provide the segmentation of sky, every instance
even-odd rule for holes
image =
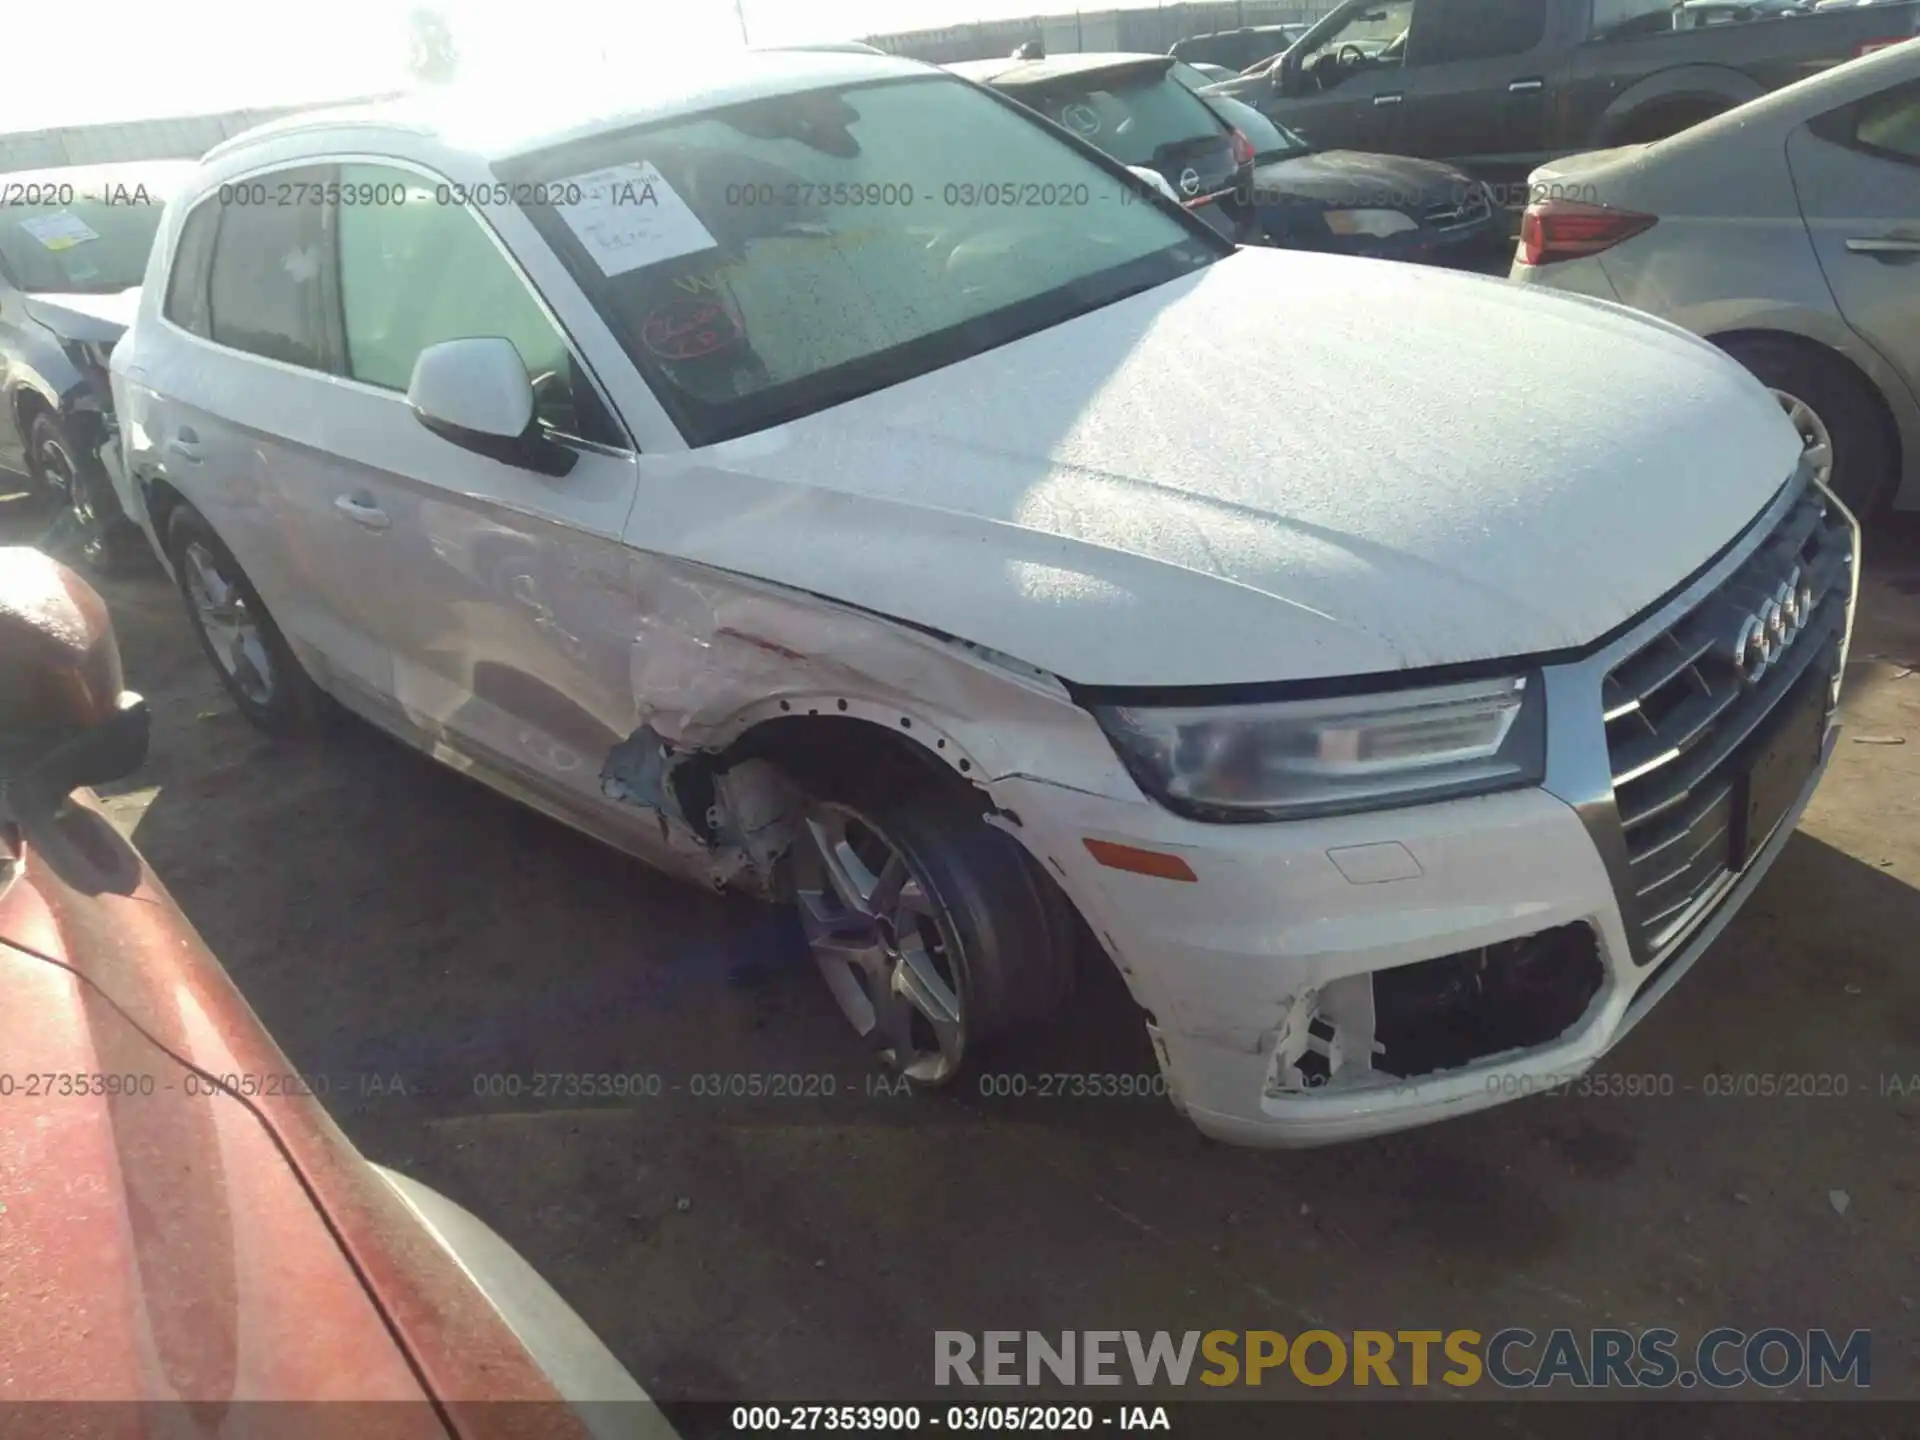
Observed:
[[[82,5],[28,4],[8,6],[6,75],[0,83],[0,133],[341,98],[405,87],[409,0],[89,0]],[[460,55],[463,81],[495,80],[505,92],[535,64],[550,78],[572,66],[690,48],[737,47],[743,43],[733,0],[427,0],[446,17]],[[742,0],[750,40],[757,46],[846,37],[1073,9],[1067,0]]]

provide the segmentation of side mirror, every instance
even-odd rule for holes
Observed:
[[[138,869],[95,811],[69,803],[74,790],[122,778],[145,762],[151,723],[145,700],[124,689],[120,657],[108,612],[98,593],[74,572],[35,549],[0,547],[0,823],[14,823],[36,853],[68,884],[86,893],[125,890],[138,881]]]
[[[426,348],[417,358],[408,389],[408,402],[415,416],[427,429],[458,446],[513,465],[557,477],[569,473],[578,459],[574,452],[545,436],[535,416],[533,385],[515,346],[502,337],[452,339]]]

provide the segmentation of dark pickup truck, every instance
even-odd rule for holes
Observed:
[[[1819,11],[1782,6],[1777,0],[1720,0],[1711,24],[1692,6],[1661,0],[1346,0],[1261,71],[1221,83],[1212,91],[1251,103],[1319,148],[1395,153],[1445,161],[1488,181],[1503,204],[1525,204],[1525,178],[1532,169],[1564,154],[1662,138],[1765,93],[1920,32],[1920,0]]]

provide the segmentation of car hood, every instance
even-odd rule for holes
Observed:
[[[349,1399],[424,1402],[419,1381],[296,1168],[247,1104],[212,1092],[211,1075],[246,1075],[249,1086],[271,1083],[233,1055],[219,1021],[180,980],[191,938],[159,893],[143,889],[66,909],[24,880],[0,892],[0,1054],[7,1056],[9,1122],[0,1129],[0,1261],[13,1333],[62,1336],[60,1344],[14,1347],[4,1367],[9,1399],[80,1401]]]
[[[131,324],[138,308],[140,296],[139,286],[109,293],[37,293],[26,297],[26,309],[37,319],[67,339],[108,344],[115,343]]]
[[[1349,151],[1331,151],[1260,163],[1254,173],[1255,199],[1261,202],[1297,198],[1317,202],[1329,208],[1387,207],[1407,210],[1417,215],[1428,207],[1447,202],[1457,203],[1474,182],[1461,171],[1436,162],[1405,157]]]
[[[1330,677],[1531,655],[1587,645],[1662,597],[1730,541],[1794,472],[1800,441],[1767,392],[1723,354],[1676,327],[1606,304],[1465,276],[1339,256],[1247,249],[1196,273],[1026,338],[782,426],[678,456],[646,456],[629,536],[635,544],[806,590],[995,648],[1083,685],[1180,686]]]

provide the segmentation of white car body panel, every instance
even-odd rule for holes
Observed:
[[[1795,466],[1799,440],[1764,390],[1684,331],[1534,298],[1492,281],[1339,257],[1252,249],[1199,273],[1055,328],[778,428],[684,457],[685,470],[636,507],[633,543],[765,577],[967,637],[1088,685],[1203,685],[1320,678],[1551,652],[1586,645],[1660,597],[1758,510]],[[1651,496],[1686,489],[1654,528],[1620,495],[1624,475],[1647,476]],[[1349,319],[1366,310],[1395,315],[1391,348],[1372,343]],[[1579,389],[1540,378],[1577,374]]]
[[[1580,650],[1615,632],[1695,575],[1780,494],[1798,459],[1799,439],[1766,392],[1717,351],[1677,327],[1469,277],[1331,256],[1254,251],[1017,342],[754,435],[693,451],[545,243],[511,206],[478,209],[560,322],[636,446],[592,451],[559,480],[470,453],[426,431],[397,394],[233,353],[180,331],[158,315],[181,212],[164,223],[134,329],[113,359],[129,474],[164,480],[209,517],[322,687],[394,733],[546,813],[696,882],[770,894],[798,797],[776,768],[753,758],[716,774],[711,812],[686,815],[670,776],[785,715],[845,716],[903,735],[987,793],[999,824],[1054,876],[1127,978],[1182,1105],[1208,1132],[1255,1144],[1308,1144],[1389,1130],[1493,1102],[1480,1069],[1401,1089],[1281,1095],[1270,1075],[1291,1015],[1340,979],[1583,920],[1593,925],[1610,978],[1585,1018],[1555,1044],[1498,1060],[1504,1073],[1577,1072],[1624,1032],[1638,987],[1612,883],[1567,785],[1289,825],[1213,825],[1182,818],[1145,796],[1071,685],[1167,687],[1326,679]],[[493,178],[483,159],[411,129],[290,122],[210,158],[200,188],[311,158],[375,158],[473,185]],[[1183,886],[1095,864],[1090,837],[1185,857],[1200,880]],[[1408,874],[1362,884],[1330,852],[1381,844],[1411,856]],[[784,55],[793,75],[911,66],[869,57]],[[171,445],[182,422],[243,437],[191,462]],[[159,545],[141,485],[129,483],[129,512]],[[345,497],[386,517],[372,530],[335,508]]]
[[[1898,437],[1903,466],[1891,503],[1900,510],[1920,507],[1920,390],[1913,381],[1920,285],[1903,283],[1906,272],[1846,252],[1853,236],[1913,232],[1920,180],[1910,164],[1866,158],[1821,140],[1806,127],[1819,116],[1920,76],[1920,45],[1908,43],[1841,65],[1726,112],[1665,141],[1564,157],[1532,173],[1529,190],[1655,215],[1656,225],[1593,256],[1531,268],[1516,258],[1509,277],[1520,285],[1609,298],[1707,337],[1772,333],[1809,340],[1847,359],[1877,391]]]

